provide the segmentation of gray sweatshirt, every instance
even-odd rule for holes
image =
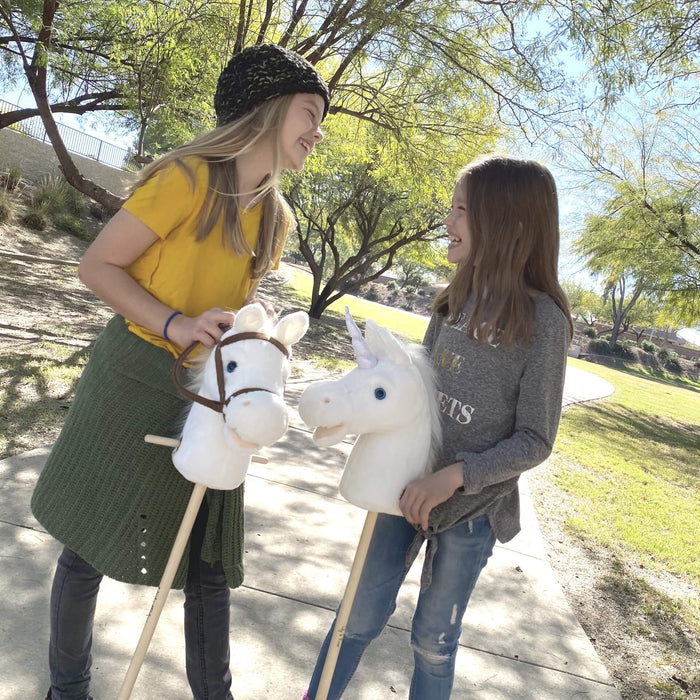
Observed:
[[[443,433],[442,449],[435,466],[436,470],[463,460],[464,487],[457,490],[452,497],[432,510],[429,519],[428,537],[483,514],[487,514],[498,541],[507,542],[520,531],[518,479],[521,473],[543,462],[551,453],[560,417],[569,335],[568,320],[549,295],[541,294],[535,298],[535,314],[530,345],[507,346],[479,342],[466,334],[468,306],[461,322],[454,326],[444,323],[445,317],[433,314],[423,342],[427,348],[436,368]]]

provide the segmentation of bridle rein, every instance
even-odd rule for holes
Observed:
[[[246,393],[261,391],[276,393],[269,389],[258,387],[250,387],[237,390],[226,398],[223,362],[222,357],[222,348],[233,343],[250,339],[259,339],[270,343],[283,353],[285,357],[289,359],[289,352],[285,345],[275,338],[260,332],[242,332],[230,336],[218,342],[215,347],[215,361],[216,373],[219,396],[219,400],[209,399],[193,392],[183,386],[180,376],[185,360],[189,355],[200,343],[196,341],[190,345],[180,354],[175,363],[174,370],[174,381],[180,392],[195,402],[223,414],[223,410],[233,398]]]

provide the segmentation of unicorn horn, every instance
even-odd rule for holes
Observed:
[[[376,366],[378,359],[372,353],[360,330],[356,324],[346,305],[345,310],[346,325],[351,338],[354,351],[356,356],[358,367],[368,369]]]

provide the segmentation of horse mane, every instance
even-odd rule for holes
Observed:
[[[442,440],[441,418],[438,403],[436,399],[437,387],[435,370],[424,346],[419,344],[409,343],[404,346],[413,363],[418,370],[427,393],[431,433],[430,448],[426,467],[432,470],[437,460]]]

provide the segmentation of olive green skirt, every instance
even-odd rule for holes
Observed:
[[[172,465],[170,448],[143,442],[146,434],[176,436],[188,402],[178,393],[172,378],[174,360],[170,354],[129,332],[121,316],[112,318],[100,336],[78,384],[74,400],[61,433],[50,454],[36,486],[31,503],[34,515],[50,534],[110,578],[131,583],[158,586],[193,487]],[[209,512],[201,558],[211,563],[222,561],[229,586],[238,587],[243,579],[243,486],[233,491],[206,490]],[[190,554],[188,545],[173,583],[173,588],[183,588]]]

